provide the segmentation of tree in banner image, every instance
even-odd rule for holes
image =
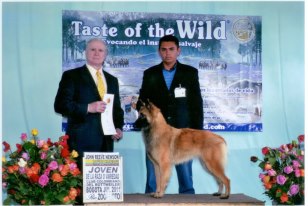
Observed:
[[[63,14],[62,19],[63,17],[62,24],[62,39],[63,43],[62,50],[63,55],[62,56],[62,61],[66,63],[76,60],[77,56],[77,52],[82,53],[82,52],[85,48],[85,41],[79,41],[79,37],[75,35],[74,36],[74,31],[72,25],[71,27],[71,22],[73,21],[77,21],[81,20],[80,16],[78,12],[74,12],[64,11]]]

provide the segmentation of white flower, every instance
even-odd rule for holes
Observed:
[[[22,158],[20,158],[18,164],[20,167],[25,167],[27,164],[27,162]]]

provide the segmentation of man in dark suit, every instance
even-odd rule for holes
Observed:
[[[113,152],[113,144],[115,140],[117,141],[122,138],[122,130],[124,119],[124,113],[121,108],[119,92],[119,87],[117,78],[103,70],[103,63],[107,55],[107,48],[105,43],[101,39],[95,38],[88,40],[86,48],[86,64],[81,67],[66,71],[63,73],[55,99],[54,106],[55,111],[68,118],[68,124],[66,133],[69,137],[68,143],[71,150],[76,150],[79,154],[78,163],[80,167],[82,164],[81,160],[84,152]],[[105,110],[106,106],[106,102],[102,101],[105,93],[114,94],[113,111],[113,119],[116,130],[116,134],[112,135],[105,135],[101,123],[101,115]],[[102,94],[98,90],[97,85],[100,80],[102,87]]]
[[[161,111],[167,122],[171,125],[177,128],[186,128],[203,129],[203,103],[201,95],[197,69],[188,65],[182,64],[176,59],[180,54],[179,40],[174,36],[168,35],[161,38],[159,42],[159,52],[162,62],[144,71],[142,86],[141,86],[139,99],[146,103],[148,99],[157,106]],[[185,193],[194,194],[194,192],[192,177],[192,161],[182,164],[176,166],[179,185],[179,193]],[[156,187],[154,167],[151,161],[146,156],[147,178],[145,193],[151,193],[156,191]],[[137,109],[139,109],[141,105],[139,100]]]

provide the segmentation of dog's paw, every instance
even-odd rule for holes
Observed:
[[[163,196],[163,194],[159,192],[155,192],[154,194],[153,192],[153,197],[156,198],[162,198]]]
[[[221,193],[217,192],[212,194],[214,196],[221,196]]]
[[[220,199],[228,199],[229,197],[229,195],[222,195],[221,194]]]

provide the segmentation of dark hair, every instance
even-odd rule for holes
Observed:
[[[176,45],[178,49],[179,47],[179,42],[178,38],[172,35],[167,35],[163,36],[161,39],[160,37],[159,44],[159,49],[160,49],[162,42],[174,42]]]

